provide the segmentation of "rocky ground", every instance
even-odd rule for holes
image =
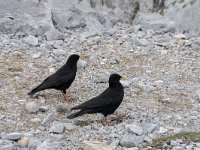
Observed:
[[[36,37],[31,35],[26,36],[19,32],[18,34],[0,34],[0,41],[1,54],[0,63],[0,149],[33,149],[42,150],[46,149],[50,150],[59,149],[90,149],[91,147],[99,149],[98,146],[105,149],[130,150],[143,149],[200,149],[200,144],[198,140],[194,141],[190,140],[186,142],[184,139],[175,139],[155,147],[151,145],[153,139],[186,131],[200,131],[200,59],[200,38],[187,34],[181,34],[167,30],[155,30],[151,29],[145,30],[139,25],[128,25],[121,23],[117,23],[114,28],[101,33],[97,33],[83,36],[83,38],[74,34],[65,34],[61,35],[52,31],[46,34],[46,38]],[[65,118],[70,112],[70,108],[87,100],[99,94],[108,86],[107,81],[110,74],[116,72],[122,74],[127,80],[123,82],[125,89],[125,95],[122,103],[117,110],[117,113],[128,115],[128,118],[121,121],[115,121],[110,125],[106,125],[102,124],[103,117],[99,114],[91,115],[87,115],[71,120]],[[65,63],[68,57],[71,53],[76,53],[82,55],[82,61],[79,62],[79,69],[75,80],[67,92],[74,96],[76,100],[68,101],[63,100],[59,91],[51,90],[47,90],[39,93],[34,97],[27,96],[27,92],[36,86],[48,76]]]

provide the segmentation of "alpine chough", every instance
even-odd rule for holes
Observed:
[[[120,75],[116,74],[111,74],[110,78],[109,79],[109,87],[102,93],[98,96],[91,99],[79,105],[72,108],[70,109],[73,110],[77,110],[77,109],[81,110],[72,114],[67,117],[68,119],[72,119],[76,117],[81,116],[85,114],[100,113],[102,113],[105,117],[110,114],[114,113],[117,108],[118,108],[122,101],[124,96],[124,90],[123,86],[120,82],[120,79],[123,79]]]
[[[28,95],[32,95],[40,91],[47,89],[54,89],[62,91],[62,92],[65,96],[66,92],[66,89],[68,89],[74,80],[76,75],[77,69],[77,63],[79,59],[79,55],[73,54],[71,55],[70,55],[65,65],[64,65],[53,74],[48,77],[38,86],[29,92]]]

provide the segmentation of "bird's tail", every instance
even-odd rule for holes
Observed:
[[[85,110],[81,110],[79,111],[74,113],[66,117],[69,119],[72,119],[77,117],[80,116],[84,115],[86,112]]]
[[[31,95],[32,95],[40,91],[44,90],[45,89],[40,87],[42,86],[40,84],[39,86],[35,88],[26,94]]]

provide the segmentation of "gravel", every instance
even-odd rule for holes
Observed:
[[[35,112],[39,111],[40,108],[38,104],[34,102],[29,102],[31,103],[27,103],[26,106],[25,106],[28,113],[37,113]]]
[[[200,71],[199,66],[200,55],[199,48],[199,37],[190,36],[186,33],[182,34],[173,31],[168,27],[160,32],[155,31],[151,28],[154,24],[151,22],[144,28],[142,24],[137,26],[120,23],[116,23],[113,29],[104,33],[90,34],[93,36],[87,36],[87,40],[80,41],[76,34],[70,33],[65,36],[59,31],[46,32],[45,37],[39,35],[38,37],[20,33],[16,36],[5,34],[0,34],[0,46],[1,50],[0,57],[0,93],[1,97],[0,106],[0,149],[14,149],[22,137],[27,137],[28,141],[24,140],[24,145],[18,149],[76,149],[83,148],[84,141],[98,141],[108,145],[114,145],[117,150],[132,149],[152,149],[145,144],[156,138],[184,131],[199,131],[200,127],[199,80]],[[88,114],[72,120],[67,119],[67,115],[72,113],[69,109],[98,95],[108,87],[108,81],[110,73],[119,73],[127,79],[123,81],[125,93],[123,101],[115,113],[127,115],[127,118],[120,120],[115,120],[109,125],[104,124],[104,117],[99,114]],[[61,66],[65,63],[68,57],[71,53],[76,53],[82,55],[82,60],[75,80],[67,91],[67,93],[76,97],[73,101],[67,101],[62,98],[59,91],[49,89],[38,93],[33,97],[27,96],[27,92],[36,86],[48,76],[53,73]],[[188,142],[174,140],[162,145],[163,148],[174,149],[199,148],[199,142],[192,141]],[[155,29],[160,29],[158,25]]]
[[[53,122],[49,130],[49,132],[56,133],[62,133],[64,129],[64,125],[61,123],[57,121],[53,121]]]

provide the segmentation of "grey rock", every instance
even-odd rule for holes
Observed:
[[[157,127],[157,124],[146,124],[143,128],[146,132],[150,133],[154,131]]]
[[[44,120],[42,121],[42,125],[44,125],[53,121],[57,118],[57,114],[53,113],[50,113],[50,114],[46,116]]]
[[[38,39],[34,36],[30,35],[27,37],[23,38],[23,41],[31,46],[37,46],[38,44]]]
[[[14,146],[13,141],[2,139],[0,139],[0,150],[13,150],[15,148],[15,144]]]
[[[83,147],[84,150],[115,150],[116,148],[116,146],[112,145],[108,145],[102,142],[98,141],[85,141]]]
[[[14,144],[10,144],[6,145],[0,145],[0,150],[12,150],[16,148]]]
[[[64,42],[62,41],[64,40],[56,40],[53,45],[54,48],[57,49],[61,49]]]
[[[80,40],[81,42],[87,39],[87,38],[94,37],[98,35],[98,32],[94,30],[92,30],[90,29],[89,31],[81,33],[80,38]]]
[[[64,125],[61,123],[57,121],[53,121],[53,122],[50,129],[49,128],[49,132],[56,133],[62,133],[64,130]]]
[[[137,147],[132,147],[130,148],[126,148],[122,150],[139,150],[139,148]]]
[[[63,33],[62,33],[57,30],[53,28],[51,29],[44,34],[45,35],[47,40],[49,41],[56,40],[64,40],[64,36]]]
[[[62,103],[58,103],[56,106],[57,113],[58,112],[64,112],[67,113],[65,112],[69,113],[70,112],[70,108],[68,104]]]
[[[97,55],[94,55],[94,54],[90,56],[90,60],[92,61],[96,61],[98,59]]]
[[[21,139],[19,138],[23,137],[23,133],[22,133],[12,132],[14,133],[9,133],[2,136],[2,139],[12,140],[16,141],[15,140]]]
[[[154,82],[154,85],[158,87],[162,87],[164,85],[164,81],[162,80],[158,80]]]
[[[60,31],[64,32],[66,28],[67,29],[71,29],[82,28],[86,26],[85,21],[81,16],[80,13],[82,12],[78,9],[76,8],[72,8],[70,9],[69,9],[65,11],[59,10],[55,10],[57,9],[52,10],[52,19],[55,27],[59,29]]]
[[[178,34],[173,36],[175,37],[173,38],[180,39],[186,39],[186,35],[184,34]]]
[[[66,53],[67,52],[61,49],[54,49],[53,52],[55,55],[60,56],[61,55],[65,55]]]
[[[170,32],[175,32],[175,22],[171,20],[156,13],[139,13],[137,17],[134,21],[135,24],[140,24],[144,30],[146,30],[151,29],[155,31]]]
[[[169,130],[163,127],[160,127],[159,130],[159,134],[163,134],[167,132]]]
[[[48,111],[50,109],[46,106],[41,106],[39,109],[39,111],[44,112]]]
[[[128,129],[129,132],[137,135],[141,135],[145,132],[144,131],[142,127],[134,123],[130,124],[128,124],[124,126]]]
[[[181,32],[182,33],[184,31],[198,35],[200,34],[200,30],[198,24],[200,24],[200,18],[198,17],[200,14],[199,10],[198,10],[200,5],[200,1],[196,0],[182,1],[170,0],[166,0],[168,1],[165,1],[164,15],[174,21],[175,21],[175,23],[177,31]],[[185,24],[184,22],[190,22],[189,24]]]
[[[109,79],[109,76],[107,75],[99,74],[101,75],[97,75],[96,78],[95,82],[98,83],[107,83]]]
[[[28,143],[28,149],[36,149],[38,145],[42,144],[41,143],[41,141],[39,139],[35,138],[30,138],[29,142]]]
[[[148,85],[141,83],[139,83],[138,86],[143,89],[144,92],[150,93],[154,91],[155,89],[156,88],[150,85]]]
[[[196,92],[196,93],[198,97],[199,102],[200,100],[200,90],[199,88]]]
[[[42,54],[43,53],[39,52],[32,55],[33,60],[34,59],[40,58]]]
[[[144,47],[148,46],[149,42],[145,39],[142,39],[136,38],[135,44],[138,46],[143,46]]]
[[[120,80],[120,82],[123,86],[125,88],[129,88],[131,86],[131,82],[128,80]]]
[[[76,130],[77,128],[77,126],[72,123],[65,123],[63,124],[65,128],[65,129],[69,131]]]
[[[78,69],[83,68],[85,68],[87,65],[87,61],[80,59],[79,59],[77,63],[77,67]]]
[[[199,46],[200,46],[200,38],[198,38],[194,40],[193,43]]]
[[[140,144],[144,141],[142,137],[141,136],[131,135],[126,135],[123,137],[122,138],[120,141],[120,145],[123,147],[129,148],[132,147],[136,147],[140,145],[138,144]]]
[[[56,150],[58,148],[59,144],[51,141],[44,141],[39,145],[38,145],[36,150]]]
[[[65,135],[61,134],[56,134],[52,133],[49,135],[49,139],[53,141],[54,141],[57,140],[55,141],[61,140],[65,138]]]
[[[25,107],[27,112],[31,113],[35,113],[40,110],[38,109],[40,108],[38,104],[34,102],[31,102],[27,103]]]
[[[176,141],[172,141],[174,140],[170,141],[170,145],[173,146],[178,146],[180,144]]]

